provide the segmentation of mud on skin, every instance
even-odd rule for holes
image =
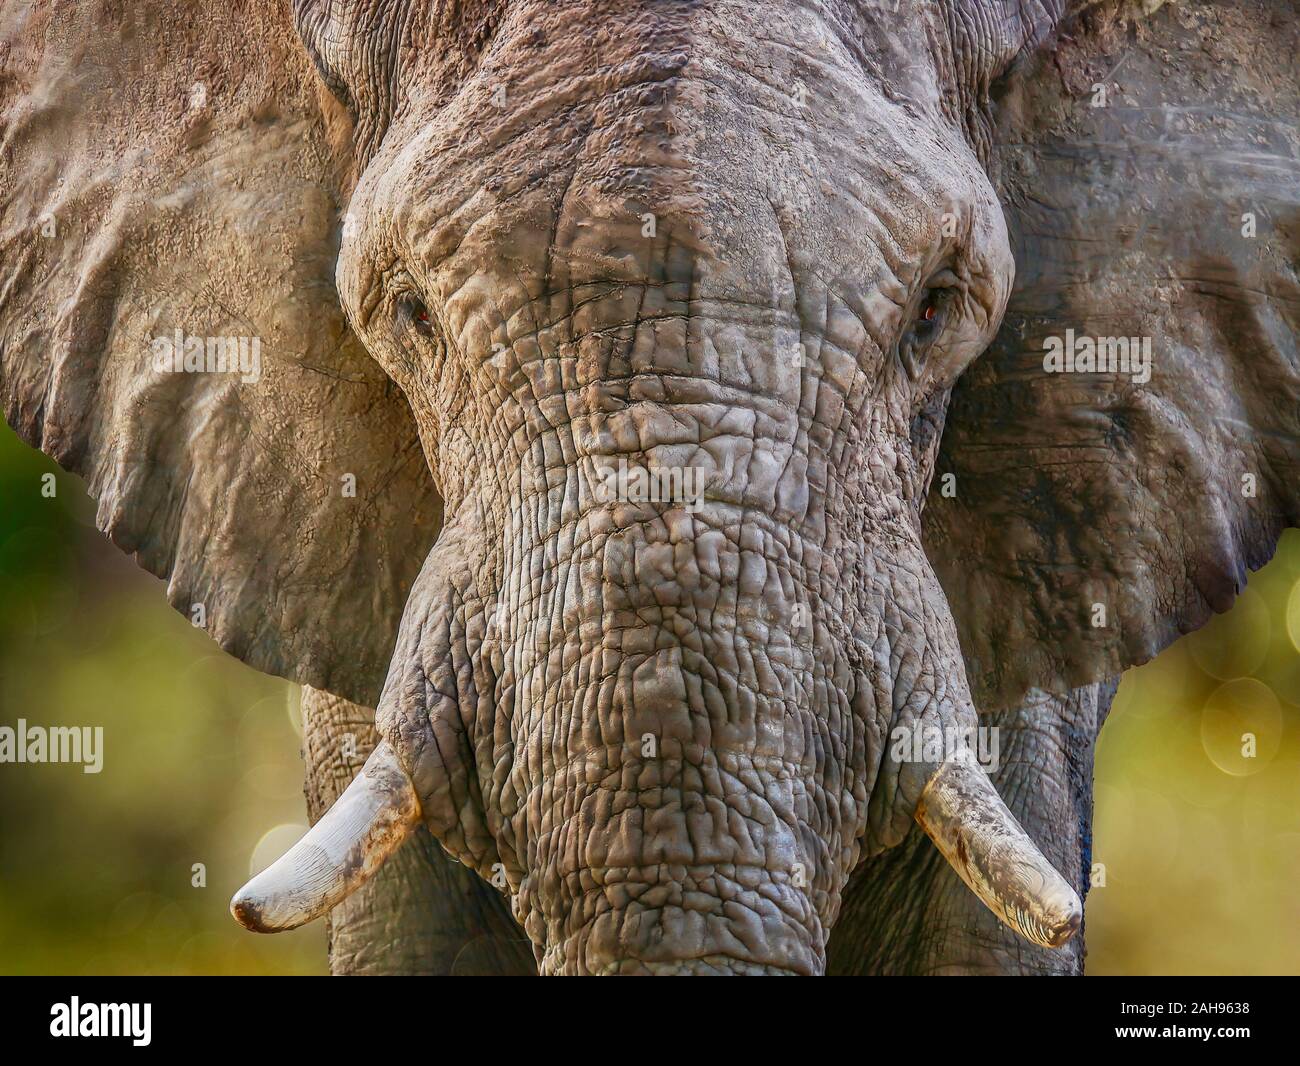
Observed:
[[[1293,231],[1244,245],[1235,226],[1188,240],[1185,217],[1216,217],[1225,185],[1281,220],[1295,196],[1242,159],[1294,159],[1295,77],[1258,41],[1295,38],[1263,5],[1042,4],[817,2],[500,0],[454,3],[248,1],[178,21],[165,3],[52,5],[10,29],[0,88],[7,151],[0,160],[0,376],[9,422],[88,483],[107,534],[167,582],[178,608],[204,602],[213,639],[255,666],[304,683],[317,739],[359,721],[370,761],[350,785],[325,739],[307,744],[313,832],[236,896],[236,915],[263,930],[295,925],[330,911],[336,973],[518,968],[523,940],[541,973],[1079,972],[1093,746],[1119,673],[1224,608],[1296,516],[1295,323],[1249,294],[1295,292]],[[261,378],[148,374],[137,353],[174,334],[260,336]],[[1046,375],[1042,342],[1066,332],[1152,337],[1150,380]],[[984,722],[1005,730],[1007,759],[991,778],[949,758],[897,761],[888,739],[901,730],[960,730]],[[691,470],[695,499],[607,497],[603,472]],[[1121,55],[1136,107],[1090,108],[1080,94]],[[1189,116],[1233,98],[1233,114],[1150,127],[1166,104]],[[1256,60],[1233,71],[1204,57],[1225,45]],[[1184,180],[1148,162],[1152,143],[1182,160]],[[87,145],[73,165],[49,165],[65,144]],[[156,72],[131,95],[118,90],[135,69]]]

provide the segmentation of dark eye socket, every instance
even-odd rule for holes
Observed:
[[[914,335],[919,339],[927,339],[939,330],[948,300],[949,290],[932,288],[927,291],[919,305],[912,327]]]
[[[920,376],[923,358],[930,344],[939,336],[946,321],[948,309],[952,301],[953,288],[943,285],[930,285],[923,294],[899,342],[899,355],[909,376],[914,380]]]
[[[428,337],[433,336],[433,325],[431,316],[426,306],[416,296],[408,295],[402,298],[398,306],[398,324],[401,329],[410,328],[421,335]]]

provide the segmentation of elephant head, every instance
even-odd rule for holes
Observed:
[[[1215,20],[1215,40],[1261,47],[1270,23],[1187,3],[1132,20],[1128,4],[856,3],[318,0],[249,2],[180,19],[165,5],[58,4],[8,17],[3,81],[0,370],[8,418],[22,436],[86,478],[108,536],[160,576],[180,609],[202,604],[212,637],[250,664],[375,707],[384,741],[331,812],[231,904],[250,929],[284,929],[322,914],[363,882],[420,823],[454,856],[503,890],[545,973],[819,973],[854,869],[898,846],[918,822],[974,893],[1013,930],[1048,949],[1065,943],[1081,924],[1079,870],[1054,870],[960,742],[986,712],[1111,678],[1226,606],[1296,515],[1295,184],[1295,129],[1260,117],[1297,101],[1282,58],[1230,70],[1201,55],[1176,65],[1162,57]],[[1100,68],[1127,54],[1122,90]],[[1234,109],[1202,117],[1231,88]]]

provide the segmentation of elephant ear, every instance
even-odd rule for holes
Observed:
[[[372,705],[379,693],[404,598],[440,526],[440,507],[406,400],[350,333],[333,286],[341,189],[348,167],[348,126],[296,39],[287,5],[272,3],[177,5],[169,1],[72,0],[7,8],[0,30],[0,379],[5,416],[21,437],[85,479],[103,531],[168,585],[168,598],[229,651],[256,667]]]
[[[997,100],[993,170],[1000,187],[1017,263],[1016,284],[1000,335],[955,387],[925,525],[926,545],[955,613],[975,696],[985,708],[1014,704],[1033,686],[1061,693],[1140,663],[1231,605],[1248,573],[1270,559],[1282,530],[1300,519],[1300,367],[1295,334],[1300,312],[1300,103],[1294,65],[1300,30],[1284,6],[1249,0],[1235,5],[1177,2],[1131,20],[1113,4],[1095,6],[1053,49],[1016,69]],[[1114,372],[1086,372],[1086,339],[1128,338],[1130,362]],[[1076,354],[1072,372],[1047,372],[1058,343]],[[1131,356],[1150,343],[1149,381]],[[1117,364],[1122,350],[1106,341],[1100,346]]]

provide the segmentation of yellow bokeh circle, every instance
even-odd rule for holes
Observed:
[[[1216,679],[1226,681],[1250,675],[1261,665],[1267,653],[1272,629],[1268,605],[1263,596],[1247,586],[1239,596],[1228,613],[1214,616],[1204,627],[1186,636],[1188,650],[1194,662],[1203,672]]]
[[[1238,678],[1218,686],[1206,700],[1201,713],[1201,742],[1207,756],[1222,772],[1235,776],[1250,776],[1265,768],[1277,753],[1281,742],[1283,719],[1280,702],[1269,686],[1253,678]]]
[[[307,832],[307,826],[299,824],[280,824],[267,831],[258,842],[250,855],[249,870],[250,876],[255,875],[268,867],[293,846]]]
[[[1285,613],[1285,623],[1288,636],[1293,647],[1300,653],[1300,579],[1291,588],[1286,602]]]

